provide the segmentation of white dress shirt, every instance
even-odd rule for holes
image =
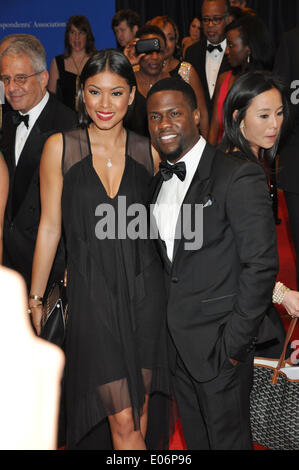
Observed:
[[[49,98],[48,90],[45,95],[42,99],[36,106],[26,113],[26,115],[29,115],[28,128],[27,128],[23,121],[18,126],[16,131],[15,146],[15,160],[17,166],[22,151],[26,141],[36,121],[40,115],[47,103]],[[24,114],[20,112],[21,115]]]
[[[212,52],[206,51],[206,74],[208,85],[210,95],[210,99],[213,96],[217,80],[219,70],[225,51],[227,42],[225,38],[220,44],[222,48],[222,52],[215,48]],[[215,45],[207,41],[207,45],[211,44]]]
[[[163,182],[154,207],[153,213],[161,239],[165,241],[169,260],[172,262],[176,227],[181,207],[196,170],[200,161],[206,143],[205,138],[201,137],[198,141],[187,154],[182,157],[178,162],[185,162],[186,168],[186,176],[184,181],[181,181],[175,173],[170,180]]]

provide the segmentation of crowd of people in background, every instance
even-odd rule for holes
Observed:
[[[43,306],[52,284],[67,277],[68,321],[63,348],[66,360],[62,383],[58,444],[77,450],[109,449],[120,450],[167,449],[173,420],[180,416],[187,449],[249,450],[253,448],[250,426],[250,400],[254,355],[278,358],[285,340],[285,330],[274,304],[282,304],[291,317],[299,317],[299,292],[284,285],[284,279],[277,279],[278,265],[275,224],[279,223],[277,212],[277,182],[285,194],[296,254],[297,278],[299,283],[299,201],[298,112],[287,93],[299,67],[299,28],[285,34],[276,53],[263,20],[241,0],[204,0],[199,14],[190,20],[188,36],[181,38],[175,19],[164,14],[142,23],[136,10],[118,10],[110,23],[118,46],[98,51],[88,18],[78,14],[68,18],[64,39],[64,51],[58,51],[47,72],[45,48],[35,36],[14,33],[0,41],[0,77],[4,85],[6,103],[3,107],[0,141],[0,263],[22,275],[28,294],[28,311],[34,333],[42,334]],[[153,207],[152,228],[147,225],[142,237],[100,236],[122,225],[122,199],[130,207]],[[203,224],[198,226],[196,211],[192,217],[193,238],[188,238],[183,221],[183,206],[203,206]],[[197,236],[201,230],[202,243],[195,248],[185,248]],[[134,223],[134,213],[127,211],[126,228]],[[158,230],[156,239],[150,235],[152,229]]]

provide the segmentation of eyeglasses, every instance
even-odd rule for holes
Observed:
[[[15,84],[19,85],[20,86],[24,85],[30,77],[37,75],[43,72],[44,71],[39,71],[41,72],[37,72],[30,75],[20,74],[16,75],[13,77],[2,75],[0,76],[0,80],[4,83],[4,87],[5,86],[9,85],[10,81],[13,80]]]
[[[202,17],[201,19],[202,23],[208,25],[211,21],[213,25],[219,25],[220,23],[227,15],[222,15],[224,16],[205,17]]]

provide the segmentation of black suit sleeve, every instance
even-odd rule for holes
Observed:
[[[259,326],[271,302],[272,294],[278,270],[278,259],[276,237],[276,232],[268,187],[263,169],[255,163],[245,162],[235,173],[231,180],[226,200],[226,210],[237,248],[242,268],[239,278],[236,304],[231,316],[226,325],[224,332],[224,338],[227,355],[238,360],[244,360],[248,355],[249,349],[253,346],[257,335]]]

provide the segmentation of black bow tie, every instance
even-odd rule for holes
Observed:
[[[18,112],[15,112],[12,117],[13,123],[17,126],[22,122],[24,122],[25,125],[28,129],[29,125],[29,115],[22,115]]]
[[[220,50],[218,51],[220,52],[224,51],[223,50],[221,45],[220,44],[216,45],[208,44],[207,47],[208,52],[212,52],[216,49]]]
[[[160,170],[162,177],[165,181],[167,181],[172,178],[173,174],[176,174],[178,178],[183,182],[186,176],[186,167],[185,162],[179,162],[173,165],[171,165],[166,161],[162,161],[159,166],[160,166]]]

